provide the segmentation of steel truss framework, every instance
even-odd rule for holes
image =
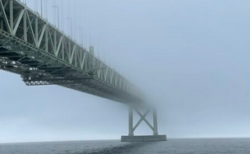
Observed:
[[[143,102],[142,98],[138,89],[135,87],[123,77],[104,63],[94,56],[94,50],[92,46],[88,50],[84,48],[71,39],[36,13],[20,2],[15,0],[0,0],[0,69],[19,74],[27,85],[47,85],[54,84],[77,90],[102,97],[124,103]]]

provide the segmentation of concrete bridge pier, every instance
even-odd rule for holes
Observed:
[[[129,107],[129,120],[128,118],[129,124],[128,122],[129,127],[129,131],[128,136],[122,136],[121,139],[122,142],[144,142],[161,141],[166,141],[167,139],[166,135],[159,135],[158,132],[157,117],[157,113],[155,109],[148,109],[143,115],[138,109],[131,107]],[[142,121],[143,121],[152,129],[153,133],[153,135],[144,135],[136,136],[134,135],[134,131],[135,131]],[[151,125],[149,121],[146,118],[146,117],[151,110],[153,113],[153,125]],[[140,116],[140,120],[134,125],[134,120],[133,115],[134,117],[134,111]]]

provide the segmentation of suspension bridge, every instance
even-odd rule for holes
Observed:
[[[54,25],[50,23],[38,13],[30,8],[19,0],[0,0],[0,69],[20,75],[24,83],[28,86],[51,85],[56,85],[68,88],[126,104],[129,106],[129,116],[128,121],[129,131],[128,136],[122,136],[121,141],[129,142],[138,141],[162,141],[166,140],[166,135],[159,135],[158,132],[156,111],[152,109],[148,109],[143,115],[137,106],[144,106],[145,102],[140,90],[113,69],[96,57],[94,53],[94,47],[90,46],[88,50],[68,36]],[[134,132],[141,123],[143,121],[152,129],[153,135],[134,136]],[[153,125],[145,118],[151,110],[153,113]],[[134,125],[133,120],[133,114],[137,112],[141,119]]]

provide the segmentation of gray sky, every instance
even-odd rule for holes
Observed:
[[[250,137],[250,125],[249,121],[250,115],[250,60],[250,22],[249,18],[250,12],[250,0],[129,0],[70,0],[69,2],[60,0],[60,8],[67,8],[61,15],[61,23],[66,26],[61,26],[68,34],[70,27],[65,18],[70,17],[79,22],[74,22],[75,30],[82,24],[84,33],[84,45],[87,46],[91,44],[95,46],[96,54],[139,87],[158,107],[159,121],[159,133],[166,134],[171,138],[190,137]],[[0,71],[0,91],[1,95],[0,108],[0,142],[40,141],[57,140],[116,139],[127,134],[127,107],[124,105],[76,91],[55,86],[26,87],[19,76],[5,72]],[[136,132],[136,134],[147,134],[152,132],[143,124]],[[49,4],[49,20],[53,22],[52,4]],[[26,0],[29,6],[34,7],[32,0]],[[66,15],[69,11],[71,15]]]

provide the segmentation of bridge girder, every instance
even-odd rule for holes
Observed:
[[[134,103],[143,102],[143,100],[138,89],[134,86],[118,73],[100,60],[94,56],[92,47],[88,50],[84,48],[67,36],[61,31],[44,19],[38,14],[30,9],[25,5],[15,0],[0,0],[0,68],[4,70],[19,74],[23,77],[28,85],[39,85],[54,84],[86,92],[85,89],[91,94],[95,95],[98,90],[99,96],[110,99],[110,94],[116,93],[116,97],[123,103],[128,101],[133,101]],[[88,81],[77,83],[77,80],[70,81],[68,78],[82,79],[85,78],[92,78],[88,84]],[[42,78],[51,79],[48,81],[34,81],[38,78]],[[81,85],[87,88],[80,88]],[[93,92],[89,89],[95,89]]]

